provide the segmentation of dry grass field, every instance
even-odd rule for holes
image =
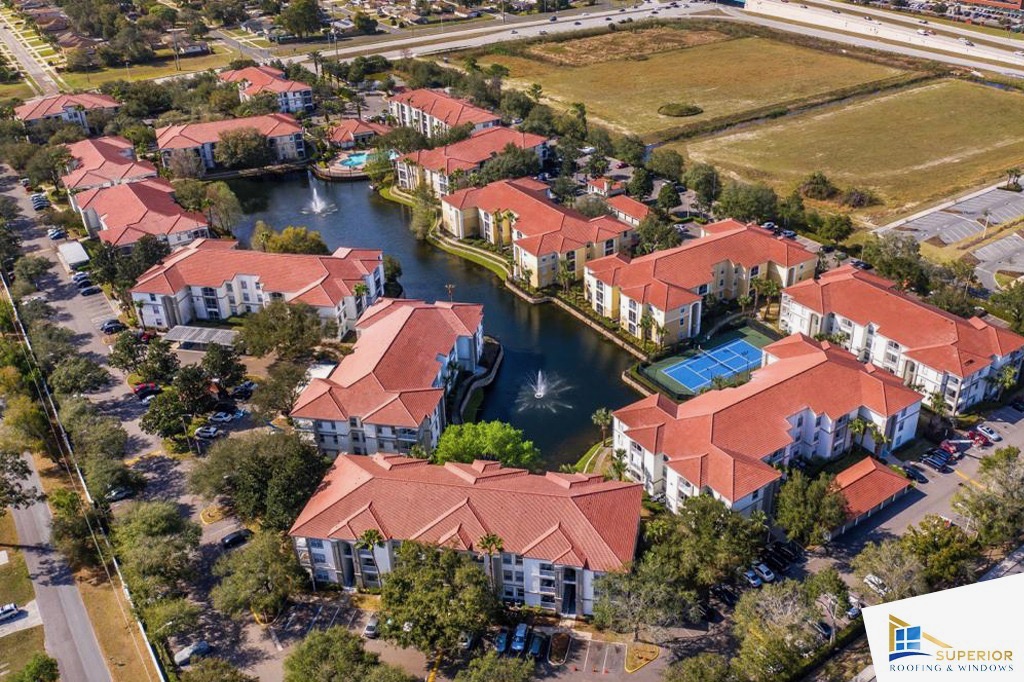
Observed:
[[[790,117],[686,144],[677,144],[690,158],[710,162],[741,179],[764,181],[787,193],[809,174],[819,169],[840,187],[858,186],[871,188],[886,202],[864,210],[862,218],[879,223],[923,207],[927,203],[1002,177],[1007,168],[1019,166],[1024,158],[1024,94],[956,80],[945,80]]]
[[[660,26],[641,31],[607,33],[560,42],[539,42],[526,49],[528,54],[556,64],[576,67],[652,54],[728,40],[729,36],[714,30],[680,30]]]

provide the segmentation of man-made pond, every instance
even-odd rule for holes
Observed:
[[[633,362],[632,357],[552,305],[532,306],[511,293],[487,270],[416,240],[408,228],[409,210],[379,197],[364,183],[324,183],[299,174],[255,180],[238,180],[230,182],[247,213],[234,232],[245,243],[258,219],[279,230],[289,225],[305,226],[320,232],[330,249],[343,246],[381,249],[399,260],[404,271],[400,280],[407,298],[447,299],[446,285],[454,284],[454,300],[484,304],[484,332],[501,340],[505,350],[504,363],[483,404],[481,419],[509,421],[536,443],[550,469],[574,460],[599,437],[599,431],[591,422],[591,414],[599,407],[619,408],[637,399],[637,394],[622,383],[619,375]],[[543,400],[532,400],[539,370],[548,389]],[[315,186],[319,212],[311,211]]]

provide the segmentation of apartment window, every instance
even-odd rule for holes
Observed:
[[[326,557],[324,553],[316,552],[311,552],[313,563],[326,563]]]
[[[760,493],[760,489],[754,490],[751,496],[752,500],[756,500],[759,499]]]
[[[614,240],[610,239],[605,241],[604,246],[604,255],[606,256],[610,255],[614,253]]]
[[[310,539],[306,541],[308,545],[311,549],[323,549],[323,541],[320,539]]]
[[[798,417],[796,424],[797,427],[802,427],[803,421],[803,417],[802,415]]]
[[[816,427],[820,427],[822,421],[822,417],[820,415],[816,417],[815,421],[815,425]]]
[[[349,426],[352,428],[359,428],[360,424],[360,421],[358,417],[351,417],[349,420]]]
[[[157,300],[156,295],[152,294],[149,294],[149,298],[150,302],[156,302]]]
[[[250,297],[248,293],[246,292],[244,293],[243,294],[243,301],[247,303],[250,302]]]
[[[698,294],[700,295],[704,295],[708,293],[709,291],[709,287],[707,284],[703,284],[698,287]]]
[[[512,582],[513,580],[513,571],[508,570],[504,570],[506,571],[503,571],[503,581],[506,582]]]
[[[233,286],[231,282],[226,282],[225,284],[225,288],[227,292],[233,292]]]
[[[248,288],[247,283],[247,281],[243,280],[240,283],[242,289],[246,289]]]
[[[897,350],[900,348],[899,344],[891,340],[887,342],[887,348],[891,350]]]
[[[753,265],[750,271],[750,275],[751,277],[755,277],[759,274],[760,270],[759,271],[759,266],[755,265],[754,267]]]

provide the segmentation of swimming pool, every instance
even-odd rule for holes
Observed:
[[[352,152],[344,159],[339,162],[339,165],[349,168],[362,168],[366,163],[370,155],[374,153],[374,151],[368,151]],[[397,152],[391,151],[389,155],[392,161],[398,157]]]

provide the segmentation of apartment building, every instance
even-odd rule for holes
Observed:
[[[234,70],[226,70],[219,73],[220,80],[238,84],[241,102],[245,102],[258,95],[269,92],[276,97],[280,113],[292,114],[302,112],[310,112],[314,111],[313,88],[309,84],[287,79],[282,70],[267,66],[252,66]]]
[[[430,89],[415,89],[396,94],[388,99],[388,113],[401,126],[414,128],[429,138],[446,133],[452,128],[471,123],[473,130],[479,130],[500,125],[501,121],[500,116],[460,98],[454,97],[440,90]]]
[[[857,442],[870,450],[876,449],[872,427],[888,439],[877,448],[882,455],[911,441],[915,435],[922,398],[889,373],[859,361],[842,348],[797,333],[763,348],[767,365],[754,372],[750,381],[738,387],[707,392],[679,405],[658,393],[614,412],[613,429],[614,448],[626,450],[627,476],[643,485],[648,494],[665,496],[668,506],[675,512],[685,498],[708,492],[737,512],[748,514],[760,510],[771,514],[782,468],[797,459],[836,459]],[[858,436],[851,432],[851,423],[859,419],[868,427]]]
[[[480,169],[485,162],[512,148],[534,151],[542,164],[549,152],[549,139],[542,136],[522,132],[506,127],[491,127],[474,132],[469,138],[456,143],[431,149],[412,152],[399,157],[396,162],[397,181],[400,187],[407,190],[413,190],[425,183],[438,196],[447,195],[456,188],[456,180]]]
[[[305,160],[306,156],[302,127],[291,114],[277,113],[273,114],[199,123],[174,125],[156,129],[156,142],[164,167],[168,165],[171,153],[177,150],[189,151],[198,155],[207,169],[216,168],[215,150],[223,133],[244,129],[254,129],[264,136],[273,152],[276,162],[283,163]]]
[[[132,300],[141,310],[144,326],[167,329],[196,320],[215,321],[258,311],[271,302],[305,303],[316,309],[322,318],[337,323],[340,336],[353,329],[357,319],[383,294],[383,252],[376,250],[339,248],[331,256],[268,253],[237,249],[235,240],[203,239],[173,253],[143,274],[131,290]]]
[[[137,159],[133,143],[115,135],[83,140],[65,145],[71,158],[61,179],[63,185],[70,193],[102,187],[106,187],[158,177],[157,167],[147,161]]]
[[[624,194],[618,194],[608,198],[604,201],[611,211],[613,216],[619,220],[634,227],[638,227],[643,220],[649,215],[651,211],[650,207],[643,203]]]
[[[112,117],[120,107],[120,102],[107,95],[96,93],[79,93],[51,95],[30,100],[14,108],[14,117],[28,125],[34,125],[43,121],[58,120],[79,125],[89,133],[98,132],[90,121],[91,116],[95,121],[97,113]]]
[[[174,186],[162,178],[151,178],[129,183],[97,188],[70,195],[70,204],[78,211],[87,230],[102,241],[120,248],[130,249],[143,236],[150,235],[168,244],[172,249],[187,245],[195,240],[210,236],[207,217],[200,213],[187,211],[174,200]]]
[[[482,188],[467,188],[442,197],[442,227],[459,239],[478,235],[494,245],[512,245],[514,273],[539,289],[557,283],[560,269],[566,267],[574,280],[581,279],[586,264],[595,259],[622,252],[632,247],[634,239],[633,227],[608,216],[590,218],[550,200],[547,184],[530,178],[497,181]]]
[[[1008,367],[1018,375],[1024,355],[1024,337],[975,317],[965,319],[932,306],[898,290],[894,282],[848,265],[825,273],[818,280],[806,281],[786,289],[782,297],[780,325],[784,330],[812,335],[828,335],[860,359],[892,373],[926,397],[937,392],[943,395],[950,411],[956,414],[985,399],[995,397],[1001,390],[993,379]]]
[[[334,145],[342,149],[348,149],[369,144],[377,136],[386,134],[392,130],[390,126],[375,122],[349,118],[335,121],[329,129],[328,140]]]
[[[321,452],[330,455],[346,452],[355,454],[408,453],[415,444],[432,449],[450,420],[445,399],[454,389],[459,375],[474,375],[484,371],[480,364],[483,351],[483,306],[474,304],[383,299],[366,311],[355,327],[357,339],[353,349],[326,378],[314,378],[300,394],[291,412],[296,428],[314,441]]]
[[[379,454],[368,457],[340,455],[289,531],[300,563],[316,580],[351,587],[379,587],[381,574],[387,574],[394,564],[395,548],[404,540],[448,547],[471,556],[492,579],[503,599],[548,610],[565,617],[589,616],[594,612],[594,581],[605,573],[621,571],[635,557],[642,493],[637,484],[603,480],[601,475],[549,472],[541,476],[488,461],[433,465],[421,459]],[[371,550],[357,547],[358,538],[369,529],[378,531],[385,541]],[[503,552],[489,557],[479,541],[490,533],[502,538]]]
[[[815,273],[816,256],[794,241],[777,237],[759,227],[746,225],[734,220],[726,220],[703,226],[699,238],[686,241],[683,245],[634,258],[622,252],[592,261],[585,266],[584,291],[586,299],[598,314],[619,322],[620,327],[641,340],[646,333],[650,340],[672,344],[701,334],[701,309],[706,296],[713,296],[720,300],[733,300],[742,295],[753,294],[751,282],[759,278],[768,278],[783,286],[811,278]],[[641,322],[647,315],[652,323],[647,329]]]

